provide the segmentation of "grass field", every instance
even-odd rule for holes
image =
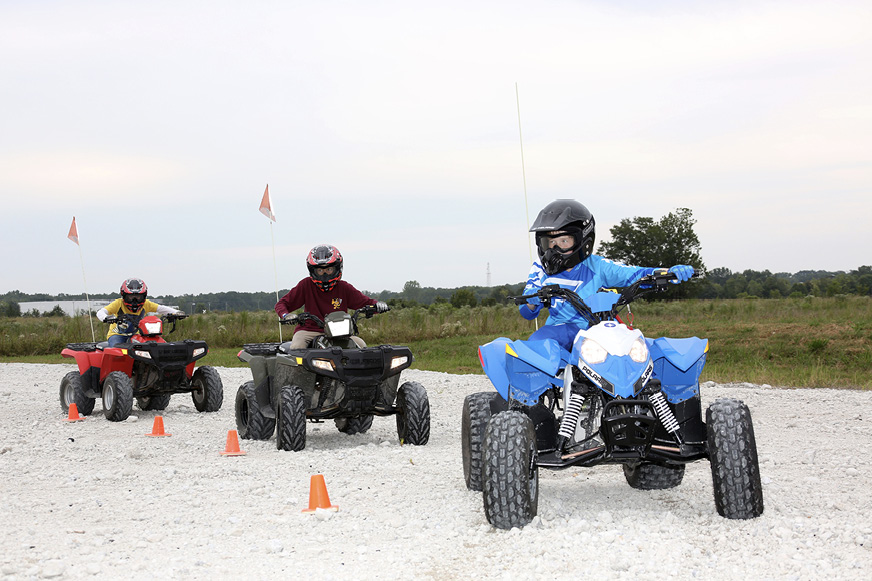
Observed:
[[[696,336],[710,339],[710,348],[702,381],[765,383],[778,386],[872,389],[872,297],[839,296],[827,298],[771,299],[693,300],[677,302],[639,302],[632,305],[635,323],[647,337],[665,336],[678,337]],[[390,343],[410,346],[416,357],[414,368],[455,373],[481,373],[476,347],[496,337],[524,338],[534,330],[533,322],[522,319],[513,305],[456,309],[444,304],[426,308],[399,309],[361,322],[361,335],[368,344]],[[211,352],[202,362],[220,367],[242,365],[235,356],[244,343],[279,341],[279,327],[272,311],[233,313],[212,313],[194,316],[180,322],[178,331],[166,339],[206,339]],[[0,362],[29,362],[52,363],[71,362],[58,354],[66,343],[91,341],[88,319],[59,317],[37,318],[0,318]],[[95,320],[95,329],[100,337],[106,328]],[[284,340],[290,339],[290,328],[284,328]]]

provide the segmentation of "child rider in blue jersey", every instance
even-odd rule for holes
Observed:
[[[626,286],[653,272],[656,268],[631,266],[614,262],[598,255],[592,254],[595,237],[595,219],[586,207],[575,200],[561,199],[549,204],[541,210],[530,230],[535,233],[539,261],[532,264],[523,295],[535,294],[543,286],[557,284],[578,294],[581,299],[589,297],[602,287],[621,287]],[[579,330],[587,329],[588,323],[570,305],[560,298],[553,298],[545,325],[531,335],[529,340],[555,339],[564,349],[571,350],[572,343]],[[538,298],[533,298],[520,307],[520,313],[526,319],[531,320],[537,317],[543,306]],[[684,282],[694,274],[694,268],[686,265],[676,265],[668,270],[676,275],[675,283]]]

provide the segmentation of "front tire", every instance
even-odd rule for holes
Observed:
[[[192,399],[196,409],[200,412],[214,412],[221,409],[223,402],[223,384],[219,374],[213,367],[207,366],[203,366],[196,369],[192,378],[192,385],[194,389],[192,392]]]
[[[429,440],[430,432],[430,410],[429,401],[426,391],[420,383],[414,382],[404,382],[397,391],[397,401],[396,406],[399,410],[396,415],[397,430],[400,444],[426,445]]]
[[[485,430],[492,416],[491,403],[499,394],[491,392],[478,392],[465,397],[462,410],[461,437],[463,468],[466,485],[469,490],[482,491],[482,446]]]
[[[482,478],[484,509],[487,520],[495,527],[502,529],[525,526],[536,516],[538,509],[539,478],[537,461],[536,433],[531,419],[519,411],[506,411],[493,416],[486,428],[483,444],[483,465]]]
[[[266,440],[270,438],[275,430],[275,419],[264,416],[256,399],[254,381],[248,381],[238,388],[235,401],[235,414],[238,434],[242,439],[259,440]]]
[[[302,390],[295,386],[283,386],[280,391],[279,398],[277,429],[277,448],[286,451],[300,451],[304,449],[306,444],[306,407]]]
[[[350,418],[336,418],[334,421],[336,426],[339,431],[348,435],[352,435],[365,433],[371,428],[373,421],[373,415],[368,414]]]
[[[706,413],[706,421],[708,444],[713,482],[714,497],[717,511],[721,516],[731,519],[747,519],[759,517],[764,511],[762,490],[755,439],[750,411],[744,402],[733,399],[719,399],[710,405]]]
[[[80,414],[86,416],[90,415],[93,411],[95,404],[95,398],[86,397],[82,384],[81,376],[78,371],[71,371],[63,377],[60,386],[59,394],[60,404],[64,413],[68,413],[70,404],[75,403]]]
[[[633,488],[643,490],[659,490],[673,488],[681,484],[685,471],[685,465],[673,466],[667,466],[650,463],[641,463],[637,464],[623,464],[623,471],[628,484]]]
[[[131,378],[121,371],[115,371],[108,374],[103,383],[102,396],[102,403],[104,410],[104,415],[108,420],[117,422],[126,420],[129,416],[132,410],[133,400],[133,384]]]

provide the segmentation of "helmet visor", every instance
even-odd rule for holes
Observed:
[[[312,268],[314,273],[319,279],[326,276],[328,278],[334,274],[337,269],[333,266],[316,266]]]
[[[537,243],[541,252],[546,252],[549,248],[561,253],[567,253],[571,252],[575,249],[577,240],[575,235],[571,233],[563,231],[543,233],[537,235]]]

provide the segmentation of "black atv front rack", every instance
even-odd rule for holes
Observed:
[[[275,342],[273,343],[251,343],[243,345],[243,350],[252,355],[259,356],[273,356],[278,354],[281,343]]]

